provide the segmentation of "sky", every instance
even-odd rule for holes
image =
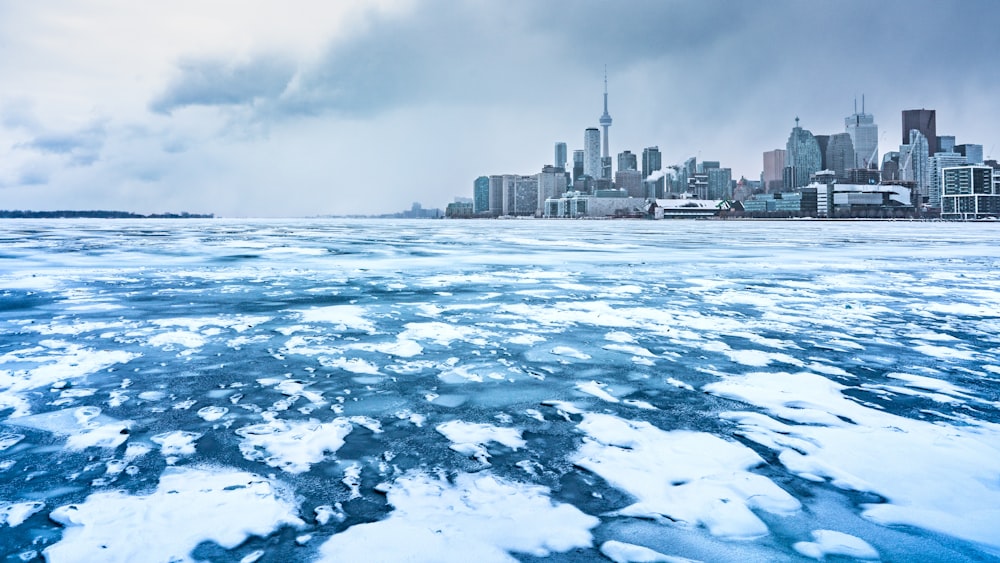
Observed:
[[[901,144],[901,110],[920,108],[936,109],[938,134],[983,145],[986,156],[1000,157],[1000,75],[998,71],[1000,3],[995,0],[837,0],[703,0],[336,0],[174,0],[170,2],[48,0],[44,2],[0,1],[0,209],[213,213],[224,217],[274,217],[388,213],[412,206],[443,207],[457,196],[470,197],[476,176],[495,174],[533,174],[552,161],[555,141],[582,150],[584,129],[597,126],[602,111],[604,68],[608,77],[611,154],[658,145],[666,165],[694,157],[732,167],[733,177],[759,178],[763,151],[784,147],[796,116],[814,135],[844,132],[844,120],[862,98],[880,128],[880,154]]]

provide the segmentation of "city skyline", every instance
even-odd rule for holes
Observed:
[[[990,97],[1000,79],[988,72],[1000,40],[991,30],[1000,6],[988,1],[943,5],[930,2],[836,3],[773,2],[763,6],[736,4],[708,6],[691,2],[628,2],[611,7],[595,2],[481,4],[416,0],[305,5],[294,15],[277,2],[224,5],[179,4],[161,13],[114,2],[100,6],[0,4],[0,75],[6,87],[0,98],[0,209],[119,209],[141,213],[186,211],[231,216],[268,216],[391,212],[417,202],[441,208],[482,173],[535,174],[553,158],[553,142],[566,141],[569,156],[582,148],[584,128],[599,126],[605,63],[614,131],[608,156],[658,146],[665,166],[688,159],[720,161],[738,177],[759,178],[763,152],[784,148],[795,117],[815,135],[841,134],[858,98],[879,127],[879,156],[898,149],[900,111],[921,108],[937,110],[937,133],[984,146],[985,157],[996,157],[998,120]],[[832,40],[813,41],[819,21]],[[933,31],[936,43],[913,41]]]

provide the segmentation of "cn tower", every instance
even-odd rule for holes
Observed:
[[[598,121],[603,129],[603,137],[602,158],[610,158],[609,150],[608,129],[612,123],[612,119],[608,112],[607,70],[605,64],[604,89],[604,112]]]

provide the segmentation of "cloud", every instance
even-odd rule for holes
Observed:
[[[275,98],[285,90],[295,73],[294,64],[284,58],[273,55],[264,55],[246,61],[198,60],[186,60],[179,63],[178,68],[179,73],[163,93],[156,97],[150,104],[150,110],[159,113],[168,114],[174,110],[188,106],[222,106],[252,104],[255,100]]]
[[[92,164],[99,159],[101,150],[107,137],[106,121],[100,120],[76,131],[64,132],[51,132],[39,134],[29,141],[14,146],[17,148],[28,149],[43,153],[63,156],[68,158],[70,163],[75,166],[86,166]]]

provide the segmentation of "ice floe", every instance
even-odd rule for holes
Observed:
[[[526,443],[521,436],[521,431],[515,428],[503,427],[482,423],[473,423],[456,420],[437,425],[436,430],[452,442],[451,449],[468,456],[472,457],[485,464],[489,464],[489,454],[485,445],[490,442],[495,442],[515,450],[525,447]]]
[[[301,527],[304,523],[298,518],[293,492],[281,483],[249,473],[225,468],[187,467],[167,469],[160,478],[156,489],[148,494],[130,495],[119,491],[91,493],[84,502],[61,506],[50,512],[50,518],[65,527],[62,539],[44,550],[45,559],[51,563],[97,561],[130,563],[140,561],[193,561],[190,552],[202,542],[212,541],[227,549],[233,549],[251,536],[266,536],[283,526]]]
[[[415,563],[516,562],[512,554],[522,553],[538,557],[590,546],[592,541],[590,530],[599,523],[598,519],[583,513],[571,505],[553,502],[549,497],[549,490],[541,486],[518,483],[485,473],[460,473],[450,480],[415,470],[399,478],[387,487],[387,499],[393,510],[386,519],[375,522],[355,525],[331,537],[320,549],[322,562],[347,561],[369,561],[373,563],[408,561]]]
[[[293,474],[308,471],[313,464],[321,462],[343,446],[345,437],[352,431],[352,424],[342,417],[326,423],[314,419],[299,421],[277,419],[264,423],[239,428],[234,432],[242,438],[239,448],[245,458],[251,461],[258,461]]]

